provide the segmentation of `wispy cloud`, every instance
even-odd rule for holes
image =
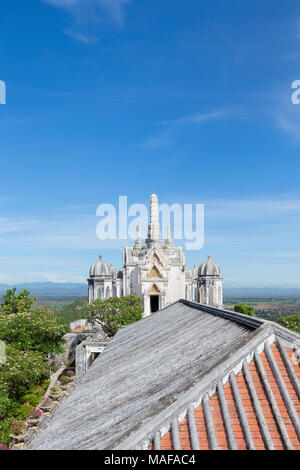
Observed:
[[[155,137],[152,137],[148,139],[144,142],[143,143],[136,145],[140,148],[147,149],[156,149],[165,148],[169,147],[172,143],[170,136],[171,132],[166,131]]]
[[[86,33],[81,33],[77,31],[69,29],[68,29],[64,31],[64,34],[70,37],[75,40],[84,44],[93,44],[97,42],[97,38]]]
[[[98,23],[108,19],[121,26],[124,24],[124,7],[132,1],[130,0],[42,0],[42,1],[67,12],[71,17],[72,23],[72,27],[65,30],[64,33],[76,40],[86,44],[93,43],[97,41],[96,37],[86,32],[85,29],[92,23]]]
[[[165,120],[157,123],[159,126],[163,126],[166,128],[156,136],[151,137],[142,143],[138,144],[138,147],[146,149],[153,149],[164,148],[168,147],[172,145],[172,137],[182,128],[186,126],[195,125],[201,125],[211,121],[226,119],[231,117],[235,117],[238,115],[231,109],[220,109],[222,110],[213,111],[206,113],[197,113],[169,120]]]
[[[227,109],[220,110],[208,113],[198,113],[178,118],[173,120],[161,121],[159,124],[171,126],[195,124],[201,124],[210,121],[219,119],[223,119],[231,115],[231,110]]]
[[[123,6],[129,3],[131,0],[42,0],[47,3],[53,6],[63,9],[70,13],[75,19],[81,22],[84,21],[97,21],[104,15],[102,14],[107,14],[110,18],[119,23],[123,23]]]
[[[5,218],[0,218],[0,235],[15,232],[22,232],[33,228],[39,225],[38,221],[34,220],[21,220]]]

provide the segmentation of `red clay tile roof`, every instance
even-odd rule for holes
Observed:
[[[72,333],[80,333],[84,331],[84,327],[79,327],[73,330],[72,329]]]
[[[157,432],[155,436],[155,442],[150,443],[149,450],[157,449],[166,450],[188,450],[192,449],[209,450],[215,449],[224,450],[234,449],[241,450],[251,449],[262,450],[272,449],[277,450],[289,449],[300,450],[299,431],[300,401],[299,391],[300,367],[292,349],[284,348],[279,342],[266,347],[262,353],[257,355],[248,363],[244,361],[242,370],[236,375],[232,371],[226,384],[219,384],[215,393],[210,397],[206,395],[199,406],[189,408],[186,417],[178,423],[173,422],[169,431],[161,437]]]

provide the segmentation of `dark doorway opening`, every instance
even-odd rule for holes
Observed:
[[[151,313],[153,313],[159,310],[159,296],[157,295],[151,295],[150,298],[150,307]]]

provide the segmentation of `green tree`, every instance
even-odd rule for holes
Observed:
[[[57,314],[58,317],[62,319],[65,323],[69,323],[79,319],[81,319],[85,318],[86,312],[86,307],[88,303],[88,298],[84,297],[76,300],[73,302],[63,307]]]
[[[36,297],[29,298],[30,292],[26,289],[22,291],[18,294],[16,294],[16,288],[8,289],[2,297],[3,301],[1,305],[1,312],[5,314],[10,314],[22,312],[27,312],[31,309],[32,305],[37,299]]]
[[[127,295],[129,296],[114,297],[104,300],[96,300],[86,307],[87,314],[86,317],[90,323],[101,326],[106,334],[113,337],[122,326],[130,324],[142,318],[142,313],[143,311],[140,298],[134,295]]]
[[[37,299],[29,298],[29,291],[25,290],[16,296],[16,288],[8,291],[3,297],[4,301],[0,311],[0,341],[4,341],[6,353],[5,362],[0,364],[0,444],[9,444],[10,425],[14,418],[24,419],[33,407],[32,400],[41,400],[39,396],[31,396],[31,404],[22,402],[22,398],[30,393],[34,395],[39,394],[35,389],[42,386],[49,374],[48,354],[63,352],[64,335],[70,328],[61,322],[51,311],[44,308],[31,309],[33,302]]]
[[[283,317],[279,318],[278,321],[281,325],[287,328],[300,334],[300,315],[291,315],[293,316]]]
[[[255,316],[255,310],[253,306],[245,304],[243,301],[241,304],[238,304],[234,306],[234,311],[240,313],[250,316]]]
[[[40,352],[24,351],[20,351],[9,345],[6,349],[6,363],[0,366],[0,403],[5,404],[7,410],[9,403],[5,403],[5,399],[13,403],[32,385],[49,376],[49,369],[46,358]],[[0,420],[5,413],[5,406],[2,406],[2,411],[0,408]]]
[[[69,331],[69,327],[56,318],[51,311],[43,308],[39,308],[34,310],[17,313],[13,313],[9,315],[5,315],[1,318],[0,325],[0,339],[6,343],[12,345],[16,350],[23,351],[36,351],[41,353],[45,356],[50,353],[59,353],[63,351],[62,345],[64,341],[63,337],[66,332]]]

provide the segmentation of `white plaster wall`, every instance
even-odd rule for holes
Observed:
[[[169,274],[168,282],[168,286],[166,300],[166,305],[175,302],[181,298],[185,298],[185,274],[180,267],[176,266],[171,268]]]

